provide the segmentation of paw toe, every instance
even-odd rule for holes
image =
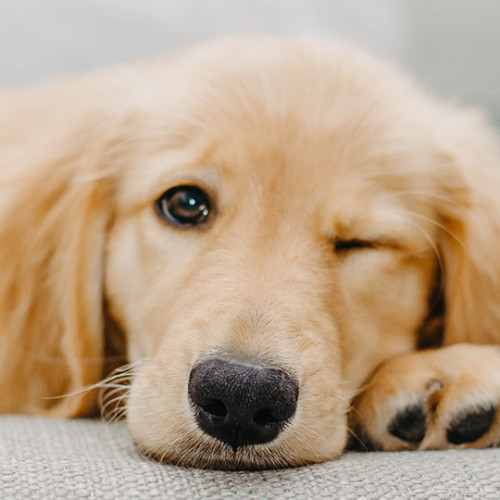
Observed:
[[[424,407],[424,403],[408,406],[397,414],[390,423],[388,427],[389,433],[402,440],[413,443],[418,443],[422,441],[425,435],[427,426],[427,416]]]
[[[448,442],[455,444],[469,443],[475,441],[488,432],[492,425],[495,418],[496,410],[495,406],[487,406],[483,407],[476,407],[463,412],[458,415],[453,419],[448,427],[446,434]]]

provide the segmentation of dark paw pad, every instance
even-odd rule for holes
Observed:
[[[470,409],[460,414],[452,420],[447,430],[447,440],[453,444],[459,444],[472,442],[478,439],[489,430],[494,420],[496,412],[496,408],[491,406]]]
[[[396,415],[389,425],[388,429],[389,433],[402,440],[413,443],[419,443],[424,438],[426,431],[426,413],[423,404],[405,407],[405,409],[396,414]]]

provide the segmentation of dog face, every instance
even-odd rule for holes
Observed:
[[[491,147],[482,129],[467,116],[448,110],[424,96],[398,73],[349,48],[311,41],[233,40],[209,44],[170,61],[104,74],[75,86],[93,96],[82,104],[72,101],[75,90],[61,95],[63,116],[40,141],[45,161],[24,161],[33,170],[29,214],[19,209],[16,224],[5,225],[1,259],[17,262],[27,237],[18,227],[34,227],[28,243],[45,249],[13,268],[6,281],[29,283],[30,294],[7,286],[3,302],[15,292],[28,314],[11,323],[10,346],[19,328],[27,332],[24,345],[35,346],[46,358],[6,357],[1,366],[26,366],[44,381],[42,394],[59,394],[100,379],[105,346],[101,334],[110,319],[125,336],[127,359],[137,366],[127,404],[127,423],[140,450],[167,462],[205,467],[256,468],[296,465],[333,459],[342,452],[348,435],[347,415],[351,398],[379,363],[416,347],[429,315],[429,305],[446,272],[445,341],[465,340],[471,321],[483,322],[483,342],[493,328],[486,295],[492,281],[481,280],[492,258],[484,252],[494,238],[487,228],[493,208],[490,183]],[[6,403],[5,409],[34,410],[23,402],[35,398],[32,385],[3,374],[25,401]],[[82,414],[93,402],[83,395],[78,402],[52,402],[51,414]],[[71,145],[51,157],[47,146],[57,142]],[[461,307],[464,289],[472,296],[475,306]],[[478,162],[488,175],[466,173]],[[48,339],[42,346],[32,340],[38,330]],[[65,130],[70,117],[79,124],[79,131]],[[26,198],[13,195],[9,213]],[[46,359],[59,359],[58,376]],[[40,278],[47,284],[40,299]]]
[[[436,237],[434,197],[449,195],[432,180],[442,168],[434,151],[423,146],[425,129],[405,118],[407,104],[393,100],[392,90],[371,85],[372,80],[362,73],[328,60],[328,55],[276,46],[271,54],[254,55],[247,48],[231,49],[215,60],[198,65],[180,82],[169,82],[177,88],[197,83],[173,101],[160,99],[174,117],[158,115],[153,135],[166,141],[132,163],[119,193],[116,220],[110,232],[106,268],[106,292],[113,314],[127,334],[129,358],[133,363],[147,357],[134,383],[128,406],[128,424],[140,448],[166,460],[186,464],[251,467],[297,464],[336,457],[345,446],[348,400],[376,365],[389,357],[413,349],[425,315],[437,264],[433,247]],[[298,394],[279,426],[279,433],[269,442],[260,443],[261,435],[244,439],[245,424],[238,420],[239,429],[213,429],[213,420],[230,413],[233,395],[210,389],[211,385],[233,387],[218,371],[231,371],[233,364],[280,370],[293,380]],[[209,394],[198,403],[188,389],[195,367],[221,359],[230,366],[206,368],[201,392]],[[235,391],[257,392],[270,390],[263,381],[250,388],[239,382]],[[256,403],[257,412],[261,405],[273,415],[280,412],[269,403]],[[224,405],[219,416],[214,404]],[[209,58],[196,53],[197,62]]]

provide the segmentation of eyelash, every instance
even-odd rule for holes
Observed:
[[[334,248],[336,253],[342,253],[353,250],[372,249],[377,245],[373,242],[362,240],[357,239],[347,240],[343,240],[339,239],[339,240],[334,241]]]

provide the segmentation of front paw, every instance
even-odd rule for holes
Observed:
[[[418,351],[397,357],[384,363],[375,373],[361,393],[354,399],[350,415],[351,441],[358,448],[389,450],[416,449],[479,448],[499,445],[500,439],[500,348],[496,346],[481,346],[470,344],[459,344],[434,350]]]

